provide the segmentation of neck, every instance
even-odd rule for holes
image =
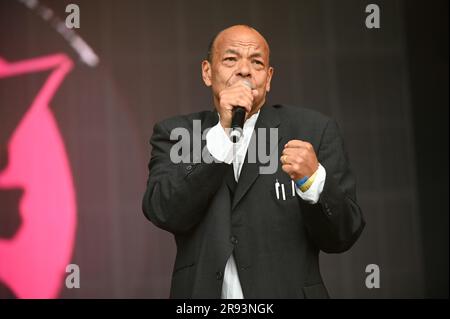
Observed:
[[[263,106],[265,102],[265,100],[264,100],[256,107],[252,108],[251,112],[248,114],[247,118],[249,118],[253,115],[260,111],[260,110]]]

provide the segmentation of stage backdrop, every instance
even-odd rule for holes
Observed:
[[[210,92],[202,83],[200,69],[209,42],[215,33],[232,24],[249,24],[259,30],[270,43],[275,73],[268,103],[285,103],[312,108],[336,119],[343,133],[352,167],[357,178],[357,195],[368,225],[361,237],[350,252],[339,255],[320,254],[323,275],[331,296],[337,298],[423,297],[440,287],[448,294],[448,271],[442,275],[444,281],[427,288],[426,280],[432,270],[425,268],[423,230],[419,201],[408,53],[405,2],[400,0],[376,1],[381,9],[381,29],[367,29],[365,25],[367,1],[352,0],[276,1],[185,1],[181,0],[149,1],[80,0],[76,1],[27,1],[1,0],[0,8],[0,297],[129,298],[168,298],[175,248],[173,237],[149,223],[141,212],[141,200],[145,190],[150,149],[149,140],[155,123],[168,117],[213,108]],[[68,3],[76,3],[80,10],[80,27],[70,34],[61,29]],[[368,264],[378,264],[381,274],[381,288],[369,290],[365,284]],[[65,284],[67,264],[77,264],[80,272],[80,288],[68,289]],[[79,46],[80,40],[92,49],[82,59],[72,45]],[[448,263],[448,250],[439,257]]]

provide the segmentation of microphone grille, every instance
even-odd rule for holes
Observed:
[[[251,89],[253,89],[253,86],[250,80],[246,79],[244,80],[243,81],[244,85],[245,85]]]

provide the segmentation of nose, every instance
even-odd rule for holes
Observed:
[[[244,59],[242,60],[241,60],[238,66],[237,73],[236,75],[241,77],[246,78],[251,77],[251,69],[248,61]]]

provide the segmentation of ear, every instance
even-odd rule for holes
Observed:
[[[204,82],[206,86],[210,87],[212,85],[211,72],[211,67],[212,67],[209,61],[205,60],[203,61],[202,62],[202,77]]]
[[[273,67],[269,67],[268,72],[267,80],[266,85],[266,92],[269,92],[271,87],[271,81],[274,70]]]

